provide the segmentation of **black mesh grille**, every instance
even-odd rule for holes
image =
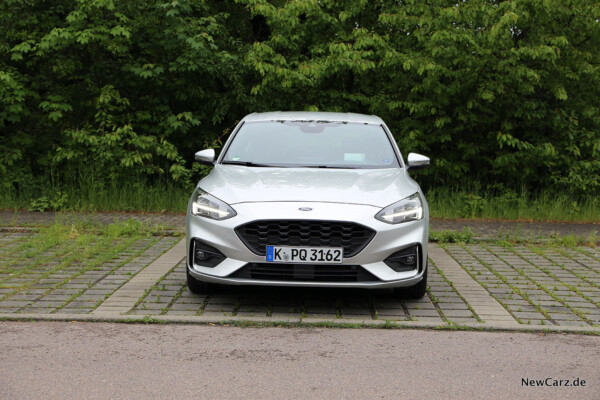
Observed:
[[[378,281],[376,277],[358,265],[328,265],[294,264],[262,263],[249,263],[235,272],[229,277],[248,279],[275,281],[298,281],[321,282],[355,282]]]
[[[351,257],[359,253],[375,236],[375,231],[367,227],[351,222],[321,221],[311,220],[261,220],[242,225],[235,229],[236,233],[248,248],[254,253],[260,255],[266,255],[266,245],[287,246],[333,247],[343,247],[345,257]]]

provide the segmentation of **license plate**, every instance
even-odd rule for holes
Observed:
[[[318,247],[314,248],[310,247],[269,246],[266,246],[266,262],[293,263],[310,263],[314,264],[325,263],[342,263],[343,255],[343,248],[331,247]]]

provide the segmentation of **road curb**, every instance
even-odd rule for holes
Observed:
[[[335,319],[301,318],[293,317],[283,320],[266,317],[240,317],[186,316],[148,315],[92,314],[16,314],[0,313],[0,321],[43,321],[66,322],[107,322],[130,323],[159,323],[232,325],[253,326],[276,326],[281,325],[295,327],[364,328],[428,329],[443,330],[503,331],[510,332],[555,333],[572,333],[600,335],[600,327],[582,327],[531,325],[517,325],[501,323],[467,323],[463,324],[447,323],[442,324],[423,321],[401,321],[350,319]]]

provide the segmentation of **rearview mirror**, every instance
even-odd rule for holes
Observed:
[[[430,164],[430,159],[427,157],[423,155],[415,153],[411,153],[408,155],[408,159],[407,166],[408,164],[408,169],[419,169],[424,168]]]
[[[204,149],[206,150],[199,151],[195,153],[195,160],[203,164],[210,165],[214,165],[215,157],[215,150],[213,149]]]

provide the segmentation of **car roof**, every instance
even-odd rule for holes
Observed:
[[[342,122],[373,124],[381,125],[384,122],[379,117],[372,115],[367,115],[355,113],[327,112],[306,112],[290,111],[286,112],[276,111],[275,112],[253,113],[246,116],[243,121],[247,122],[264,121],[319,121]]]

